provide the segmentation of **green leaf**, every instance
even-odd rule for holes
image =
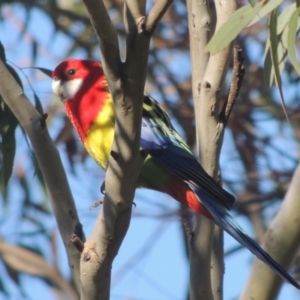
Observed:
[[[285,27],[288,23],[291,17],[291,16],[296,9],[296,4],[294,3],[290,5],[278,16],[277,23],[277,34],[279,34],[283,31]]]
[[[0,167],[0,190],[5,193],[5,190],[12,173],[14,159],[15,155],[16,145],[15,134],[15,130],[19,123],[17,119],[11,111],[9,107],[8,107],[0,96],[0,132],[1,138],[0,149],[2,156],[2,164]],[[22,83],[17,73],[10,65],[7,64],[5,65],[22,88]]]
[[[38,52],[38,44],[36,40],[34,38],[31,44],[32,48],[32,62],[33,66],[35,64]]]
[[[265,56],[264,65],[264,81],[266,86],[270,88],[272,86],[274,79],[274,70],[272,64],[270,49],[269,48]]]
[[[7,285],[8,285],[6,280],[3,277],[5,276],[0,276],[3,278],[0,278],[0,290],[5,297],[6,295],[6,299],[9,299],[10,295],[8,291],[6,290],[8,289]],[[3,261],[3,265],[5,268],[5,264]],[[0,18],[1,20],[1,16]]]
[[[248,27],[251,26],[260,20],[267,15],[272,11],[278,7],[283,1],[284,0],[271,0],[273,1],[268,1],[257,14],[253,19],[248,26]]]
[[[4,63],[6,61],[5,50],[3,45],[0,41],[0,58]]]
[[[19,124],[18,120],[17,119],[3,100],[0,95],[0,135],[5,135],[8,131],[12,130],[13,132],[15,129]]]
[[[286,26],[280,35],[280,39],[282,44],[283,44],[283,46],[287,51],[288,47],[288,26]]]
[[[274,69],[274,77],[275,83],[279,91],[280,96],[283,109],[286,116],[287,120],[289,120],[288,115],[286,109],[284,97],[281,84],[281,80],[279,66],[278,51],[278,47],[277,26],[277,10],[273,10],[271,14],[270,13],[269,26],[270,50],[272,64]]]
[[[256,5],[256,1],[254,0],[248,0],[249,4],[253,7]]]
[[[264,54],[264,58],[265,60],[270,47],[270,42],[269,35],[268,37],[265,48]]]
[[[263,2],[260,2],[253,7],[250,5],[245,6],[235,11],[225,24],[216,32],[206,47],[205,51],[209,52],[213,55],[220,51],[236,38],[239,33],[248,25],[264,4]]]
[[[34,95],[35,102],[35,106],[38,112],[42,115],[43,115],[43,108],[41,104],[41,102],[39,98],[35,92],[36,91],[33,91]]]
[[[52,75],[53,71],[45,68],[37,67],[30,67],[31,69],[35,69],[39,70],[49,77],[52,78]]]
[[[16,144],[15,137],[15,130],[18,125],[18,121],[9,108],[5,103],[1,97],[0,98],[0,135],[1,139],[0,148],[1,155],[0,174],[0,191],[4,193],[10,177],[11,177],[13,166],[13,160],[14,162]]]
[[[266,86],[271,87],[274,81],[274,77],[275,73],[274,74],[274,69],[271,58],[270,45],[270,39],[267,40],[266,51],[264,57],[265,57],[264,62],[264,81],[266,85]],[[277,48],[277,52],[279,65],[279,70],[280,74],[281,74],[284,68],[287,55],[287,51],[282,40],[278,42]]]
[[[287,43],[288,51],[291,62],[299,76],[300,76],[300,66],[296,56],[295,45],[295,41],[297,34],[298,22],[299,18],[300,8],[298,8],[298,9],[294,11],[292,15],[288,24],[288,45]]]
[[[281,74],[283,70],[285,65],[285,61],[287,56],[287,52],[286,48],[285,48],[283,43],[280,41],[278,44],[277,51],[278,55],[279,69],[280,74]]]
[[[17,39],[21,41],[24,37],[27,32],[28,32],[28,28],[30,23],[31,18],[32,20],[31,14],[32,10],[30,6],[31,5],[24,5],[25,11],[26,9],[25,19],[22,25],[23,25],[20,31]]]
[[[12,173],[15,154],[16,148],[15,131],[16,130],[13,129],[9,130],[4,134],[2,134],[1,153],[2,151],[2,166],[0,170],[1,177],[1,181],[0,185],[2,193],[6,189],[7,185]]]

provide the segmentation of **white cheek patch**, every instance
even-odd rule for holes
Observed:
[[[69,99],[73,98],[83,85],[83,79],[81,79],[77,78],[72,80],[63,82],[62,86],[61,84],[60,92],[63,100]]]
[[[52,87],[53,93],[59,97],[63,101],[73,98],[83,85],[83,79],[81,79],[77,78],[69,81],[53,80],[52,83]]]
[[[60,96],[59,93],[59,89],[61,85],[61,80],[57,80],[53,79],[52,82],[52,90],[55,95],[59,97]]]

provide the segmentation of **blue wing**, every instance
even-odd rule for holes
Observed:
[[[142,123],[141,142],[141,147],[148,150],[154,160],[174,174],[186,182],[195,193],[198,199],[207,210],[209,211],[213,218],[213,222],[223,229],[276,272],[280,276],[288,281],[297,288],[300,289],[300,285],[268,254],[253,240],[248,236],[230,214],[228,210],[234,204],[234,197],[223,189],[208,175],[197,161],[186,144],[173,127],[167,114],[159,107],[157,102],[150,97],[146,95],[144,103],[144,110]]]
[[[198,184],[198,188],[202,190],[212,198],[219,202],[228,209],[234,204],[235,199],[231,194],[226,191],[209,176],[198,162],[185,142],[179,135],[173,127],[167,114],[158,104],[154,99],[147,95],[146,94],[144,101],[144,105],[141,135],[141,147],[148,150],[154,159],[179,177],[186,181],[192,181]]]

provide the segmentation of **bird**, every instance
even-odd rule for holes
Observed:
[[[184,140],[174,128],[168,115],[155,99],[145,93],[143,100],[143,106],[140,141],[140,146],[147,154],[142,166],[136,187],[142,187],[166,193],[176,200],[186,205],[195,213],[203,215],[224,230],[241,244],[250,250],[254,255],[265,263],[279,275],[300,290],[300,286],[294,278],[286,272],[283,268],[248,235],[230,214],[230,210],[235,201],[235,197],[220,186],[201,166]],[[114,136],[115,115],[112,97],[109,90],[107,80],[100,62],[80,59],[70,59],[62,62],[56,67],[52,74],[52,89],[54,94],[60,98],[64,105],[66,113],[88,153],[104,171],[107,167]]]

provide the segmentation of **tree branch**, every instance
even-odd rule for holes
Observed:
[[[224,129],[224,125],[219,119],[219,111],[220,95],[229,63],[232,51],[233,43],[214,56],[210,56],[208,61],[208,54],[204,53],[204,49],[207,43],[209,31],[213,29],[213,23],[211,25],[208,10],[208,2],[188,1],[189,22],[193,72],[193,95],[195,106],[197,133],[197,143],[203,167],[217,182],[219,178],[219,156],[223,139]],[[218,227],[215,234],[211,265],[209,259],[212,247],[213,225],[210,221],[201,217],[197,217],[195,227],[195,243],[194,248],[196,251],[191,252],[191,299],[222,299],[223,275],[224,271],[223,254],[223,233]],[[215,2],[216,6],[217,18],[216,31],[227,21],[231,14],[235,11],[237,4],[235,0],[229,1],[219,1]],[[211,282],[209,277],[208,274],[211,274]],[[205,235],[205,246],[203,239]],[[205,254],[202,249],[206,249]]]
[[[117,34],[116,30],[111,21],[103,1],[99,0],[83,0],[89,14],[92,25],[98,37],[99,42],[100,46],[100,50],[102,55],[101,60],[106,76],[113,80],[117,80],[121,75],[121,62]],[[107,83],[110,84],[110,82]]]
[[[200,93],[200,112],[202,123],[199,131],[201,143],[200,147],[202,155],[202,161],[204,169],[217,181],[220,181],[219,157],[223,140],[225,126],[219,118],[218,114],[220,102],[220,93],[222,89],[232,53],[234,41],[216,55],[210,57],[203,80]],[[214,300],[223,299],[223,286],[224,264],[223,241],[223,232],[219,227],[215,227],[211,265],[211,273],[212,291],[214,296]],[[228,20],[231,15],[237,8],[237,1],[233,0],[227,1],[215,1],[217,18],[216,31]]]
[[[294,174],[285,198],[276,216],[270,225],[263,238],[262,245],[266,252],[270,254],[281,266],[287,270],[290,268],[300,246],[300,203],[299,201],[300,187],[299,183],[300,179],[300,166],[299,164]],[[241,300],[252,299],[269,300],[276,299],[282,285],[283,281],[276,273],[267,266],[256,258],[255,258],[248,281],[239,299]]]
[[[173,2],[173,0],[161,0],[157,1],[149,13],[146,19],[145,25],[144,29],[150,33],[151,33],[154,31],[157,25],[169,7]]]
[[[233,58],[233,72],[230,87],[229,94],[224,105],[220,114],[220,119],[223,119],[225,125],[225,127],[227,123],[234,105],[236,101],[239,94],[239,91],[242,84],[243,79],[245,72],[245,66],[243,65],[244,59],[243,55],[242,50],[239,46],[235,46],[237,47],[234,47]]]
[[[207,65],[209,57],[208,53],[204,51],[210,37],[211,20],[209,12],[209,1],[199,2],[191,0],[187,0],[188,10],[189,33],[191,54],[192,76],[193,80],[192,81],[193,99],[194,99],[196,118],[196,123],[199,118],[197,116],[199,109],[198,110],[200,103],[199,99],[200,93],[200,89],[203,78]],[[197,132],[197,144],[199,147],[199,136]],[[196,126],[196,129],[200,126]]]
[[[74,232],[78,235],[83,242],[85,238],[82,231],[78,231],[78,224],[80,224],[73,198],[69,187],[65,172],[62,165],[59,154],[43,123],[44,123],[42,116],[37,111],[25,95],[20,87],[14,78],[7,69],[2,60],[0,60],[0,94],[6,103],[17,118],[24,129],[30,140],[47,188],[53,210],[66,250],[71,271],[78,292],[80,288],[79,269],[80,253],[74,245],[70,241],[70,237]]]
[[[110,280],[112,263],[119,249],[130,223],[131,211],[136,184],[145,155],[140,153],[140,144],[142,109],[150,39],[151,35],[144,30],[145,18],[145,7],[146,1],[130,0],[125,2],[124,22],[126,30],[127,52],[125,63],[120,63],[119,54],[116,35],[102,1],[83,0],[91,16],[91,21],[98,35],[104,70],[113,99],[115,111],[115,134],[105,180],[105,195],[102,210],[91,235],[85,244],[81,259],[81,282],[82,286],[81,293],[82,300],[109,299]],[[111,54],[109,49],[114,50]]]
[[[196,138],[199,158],[200,156],[201,158],[199,128],[203,125],[200,114],[200,89],[208,61],[209,57],[208,53],[204,52],[204,49],[208,42],[210,34],[211,22],[209,11],[209,1],[199,2],[192,0],[187,0],[188,12],[189,31],[191,55],[192,75],[192,90],[195,109],[196,129]],[[189,241],[190,273],[190,300],[202,299],[213,300],[213,296],[211,288],[210,269],[210,260],[212,243],[213,229],[213,224],[204,218],[196,215],[196,220],[194,225],[192,237]]]

